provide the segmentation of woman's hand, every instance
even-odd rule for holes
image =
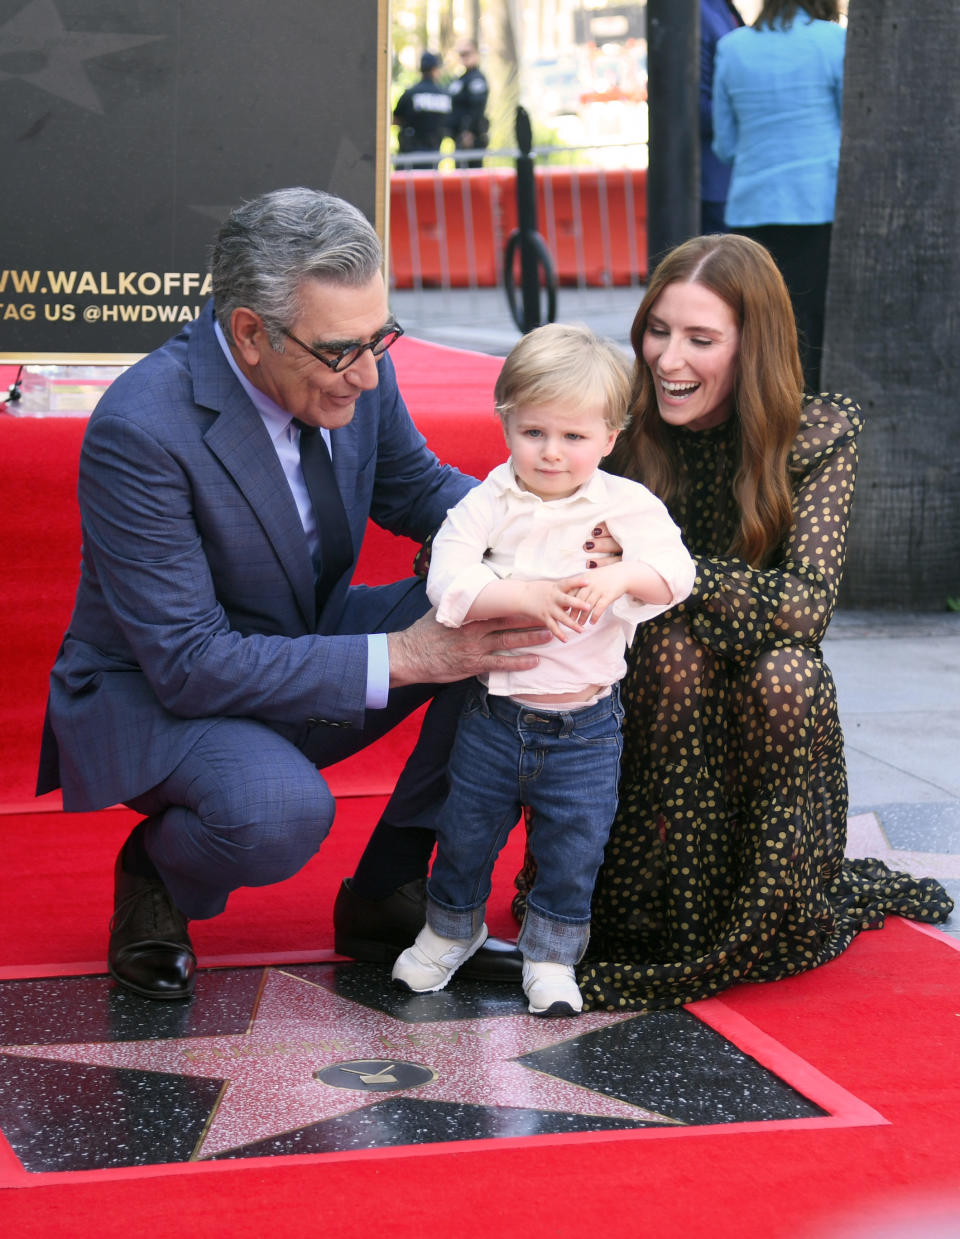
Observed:
[[[583,545],[586,568],[593,568],[619,562],[622,558],[622,547],[609,533],[605,524],[601,522],[590,530],[588,538]],[[433,536],[432,534],[416,554],[413,566],[415,575],[425,580],[429,570]]]
[[[622,558],[622,546],[610,535],[605,523],[601,522],[591,530],[588,538],[585,542],[583,548],[587,557],[585,567],[593,568],[619,562]]]

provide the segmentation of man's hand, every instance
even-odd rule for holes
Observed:
[[[513,654],[508,652],[550,641],[551,633],[543,627],[522,627],[530,621],[521,615],[468,623],[459,628],[450,628],[438,623],[433,609],[406,630],[388,634],[391,688],[416,683],[448,683],[493,671],[533,669],[539,661],[535,654]]]

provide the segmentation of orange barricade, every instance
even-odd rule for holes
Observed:
[[[535,170],[538,200],[538,228],[554,260],[558,283],[605,287],[629,284],[647,277],[646,197],[646,171],[623,169],[609,170],[592,167],[563,168],[548,166]]]
[[[512,200],[514,175],[510,169],[466,169],[453,172],[401,171],[392,173],[390,185],[390,250],[393,279],[397,287],[434,286],[494,286],[498,283],[506,234],[503,223],[503,202]]]
[[[391,177],[390,259],[393,284],[400,289],[422,286],[480,287],[500,284],[503,249],[510,232],[516,227],[515,174],[511,168],[394,172]],[[592,286],[624,285],[647,278],[646,170],[545,167],[535,169],[538,203],[538,227],[553,258],[559,283]]]

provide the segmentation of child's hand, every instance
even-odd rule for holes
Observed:
[[[523,613],[531,616],[548,628],[551,633],[561,641],[567,641],[568,631],[581,632],[589,612],[584,612],[581,619],[578,614],[584,609],[578,599],[578,589],[587,588],[589,580],[596,574],[596,571],[560,581],[536,581],[514,582],[514,587],[521,592]]]
[[[630,591],[630,569],[620,562],[594,568],[576,585],[573,578],[557,583],[564,586],[577,600],[571,615],[582,626],[588,622],[596,623],[612,603]]]
[[[581,633],[588,622],[596,623],[612,603],[627,593],[641,601],[669,602],[671,590],[653,569],[642,563],[611,562],[558,581],[503,579],[492,581],[481,590],[465,617],[471,621],[513,615],[529,616],[561,641],[567,641],[570,632]]]

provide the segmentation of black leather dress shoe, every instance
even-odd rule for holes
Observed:
[[[121,985],[139,995],[152,999],[167,1000],[188,998],[193,992],[196,961],[187,929],[187,920],[177,908],[161,881],[125,872],[118,857],[115,872],[115,909],[110,928],[108,967],[111,976]]]
[[[343,879],[334,907],[335,950],[340,954],[360,961],[392,964],[403,949],[411,945],[425,923],[426,905],[426,879],[417,879],[400,887],[387,897],[377,900],[364,898],[353,890],[348,879]],[[522,956],[513,943],[488,937],[483,946],[459,968],[457,975],[479,980],[520,982],[522,974]]]

